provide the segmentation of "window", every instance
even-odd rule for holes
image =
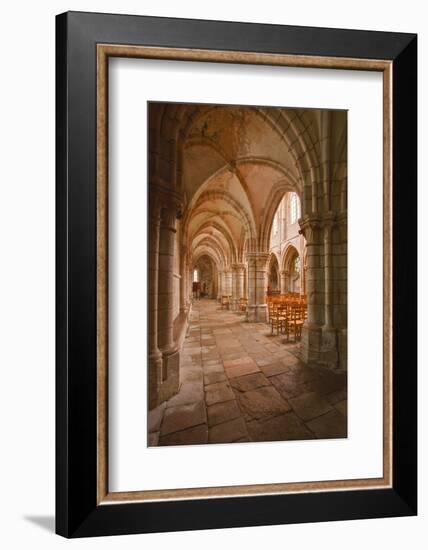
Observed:
[[[198,270],[196,269],[194,269],[193,276],[193,282],[199,282],[199,277]]]
[[[276,235],[278,232],[278,211],[277,211],[274,217],[272,231],[273,235]]]
[[[300,272],[300,257],[298,256],[296,256],[294,263],[294,272],[297,274],[301,273]]]
[[[289,206],[290,212],[290,224],[292,224],[296,223],[299,216],[299,199],[297,194],[295,193],[291,193],[290,198]]]

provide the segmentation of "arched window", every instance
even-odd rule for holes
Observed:
[[[300,256],[296,256],[295,260],[294,261],[294,272],[298,274],[300,273],[300,266],[301,268],[300,261]]]
[[[198,270],[196,269],[194,269],[193,276],[193,282],[199,282],[199,277]]]
[[[299,210],[299,199],[297,194],[295,193],[291,193],[290,196],[289,202],[290,224],[292,224],[296,223],[300,213]]]

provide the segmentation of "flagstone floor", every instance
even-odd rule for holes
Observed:
[[[284,336],[271,336],[269,325],[262,323],[247,323],[243,314],[221,309],[215,300],[202,299],[194,302],[187,336],[184,342],[180,368],[181,391],[168,401],[149,413],[149,446],[266,441],[322,439],[347,437],[347,385],[346,374],[321,368],[309,368],[298,359],[300,343],[288,342]]]

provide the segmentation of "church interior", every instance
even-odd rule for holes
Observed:
[[[148,106],[149,129],[148,242],[148,446],[347,438],[347,112],[338,110],[151,102]]]

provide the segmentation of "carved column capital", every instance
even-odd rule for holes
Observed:
[[[160,226],[161,214],[161,208],[159,203],[153,205],[150,205],[149,214],[149,224],[154,227],[158,227]]]
[[[239,272],[243,272],[245,270],[246,266],[245,264],[232,264],[232,267],[233,271]]]
[[[259,268],[267,268],[267,266],[269,259],[270,255],[269,253],[261,252],[247,252],[246,257],[248,264]]]
[[[152,210],[161,210],[162,214],[162,218],[177,219],[181,218],[183,207],[183,200],[181,195],[168,187],[168,186],[165,182],[160,183],[151,181],[149,188],[149,216],[152,216]]]
[[[300,228],[299,233],[304,236],[308,245],[314,244],[318,244],[320,240],[322,225],[323,227],[322,221],[320,217],[315,215],[307,216],[299,220]]]
[[[162,229],[166,229],[170,231],[175,233],[176,231],[176,221],[177,217],[176,212],[167,208],[162,208],[161,211],[161,220],[160,224]]]
[[[168,196],[164,195],[161,200],[161,227],[168,229],[175,232],[176,230],[176,220],[180,218],[182,214],[182,203],[177,197],[173,196]]]

